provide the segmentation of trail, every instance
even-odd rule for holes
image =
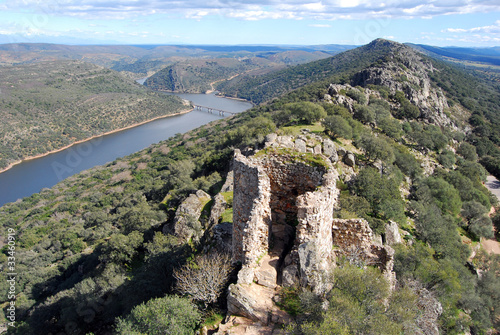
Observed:
[[[486,188],[500,200],[500,182],[494,177],[490,175],[488,176],[487,177],[487,181],[485,184]],[[481,244],[484,249],[489,253],[491,253],[500,254],[500,243],[494,239],[482,239]]]

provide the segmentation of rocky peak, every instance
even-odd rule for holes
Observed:
[[[430,60],[410,47],[406,46],[402,44],[381,39],[377,39],[366,46],[369,49],[383,49],[383,56],[376,62],[372,65],[360,71],[353,76],[351,85],[365,87],[371,84],[388,87],[392,95],[398,91],[402,91],[408,100],[417,106],[421,112],[421,116],[429,122],[441,126],[451,126],[452,122],[445,112],[449,107],[445,96],[440,88],[433,87],[429,74],[435,71]]]

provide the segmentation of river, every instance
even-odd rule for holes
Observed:
[[[178,133],[183,133],[212,121],[223,117],[216,114],[212,114],[202,111],[195,110],[188,113],[156,120],[145,124],[108,135],[102,136],[73,146],[62,151],[39,158],[23,162],[0,174],[0,206],[38,192],[44,188],[49,188],[68,177],[84,170],[113,161],[117,158],[131,154],[170,137]],[[175,94],[184,99],[190,100],[195,104],[236,113],[249,109],[252,105],[247,102],[217,97],[213,94]]]

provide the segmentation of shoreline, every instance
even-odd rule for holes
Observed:
[[[180,112],[156,117],[152,119],[150,119],[134,124],[124,127],[113,130],[97,135],[91,136],[91,137],[73,142],[63,147],[56,149],[50,151],[45,153],[27,157],[9,164],[6,168],[0,169],[0,173],[6,172],[15,166],[20,164],[24,162],[36,159],[50,155],[67,149],[75,145],[89,141],[96,138],[104,136],[113,134],[118,132],[136,127],[159,119],[185,114],[190,112],[195,109],[187,109],[185,110],[181,110]]]

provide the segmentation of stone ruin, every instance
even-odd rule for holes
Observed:
[[[228,314],[242,316],[266,325],[270,323],[286,323],[286,313],[280,310],[272,303],[278,286],[308,287],[321,296],[331,289],[325,277],[334,265],[336,257],[348,256],[353,249],[364,263],[379,266],[391,283],[395,285],[395,276],[392,270],[394,252],[392,248],[373,242],[372,232],[367,222],[361,219],[343,220],[333,219],[333,213],[339,193],[336,184],[338,173],[331,163],[346,157],[348,153],[344,152],[340,158],[333,142],[327,139],[308,143],[304,135],[294,140],[292,136],[278,136],[274,134],[266,138],[265,147],[288,148],[284,151],[272,150],[247,157],[236,149],[233,162],[234,182],[232,248],[232,261],[241,264],[237,282],[229,287],[228,304]],[[300,157],[311,154],[322,159],[323,165],[314,164]]]
[[[287,155],[266,155],[261,158],[247,157],[236,151],[234,162],[234,186],[235,190],[233,204],[233,261],[242,263],[242,267],[238,276],[238,282],[248,284],[259,278],[256,274],[261,259],[266,256],[271,257],[276,264],[276,277],[273,284],[280,284],[280,277],[283,271],[299,278],[303,286],[317,287],[320,281],[317,274],[328,269],[332,259],[332,219],[334,206],[339,192],[336,187],[337,173],[334,168],[315,167],[299,161],[294,161]]]

